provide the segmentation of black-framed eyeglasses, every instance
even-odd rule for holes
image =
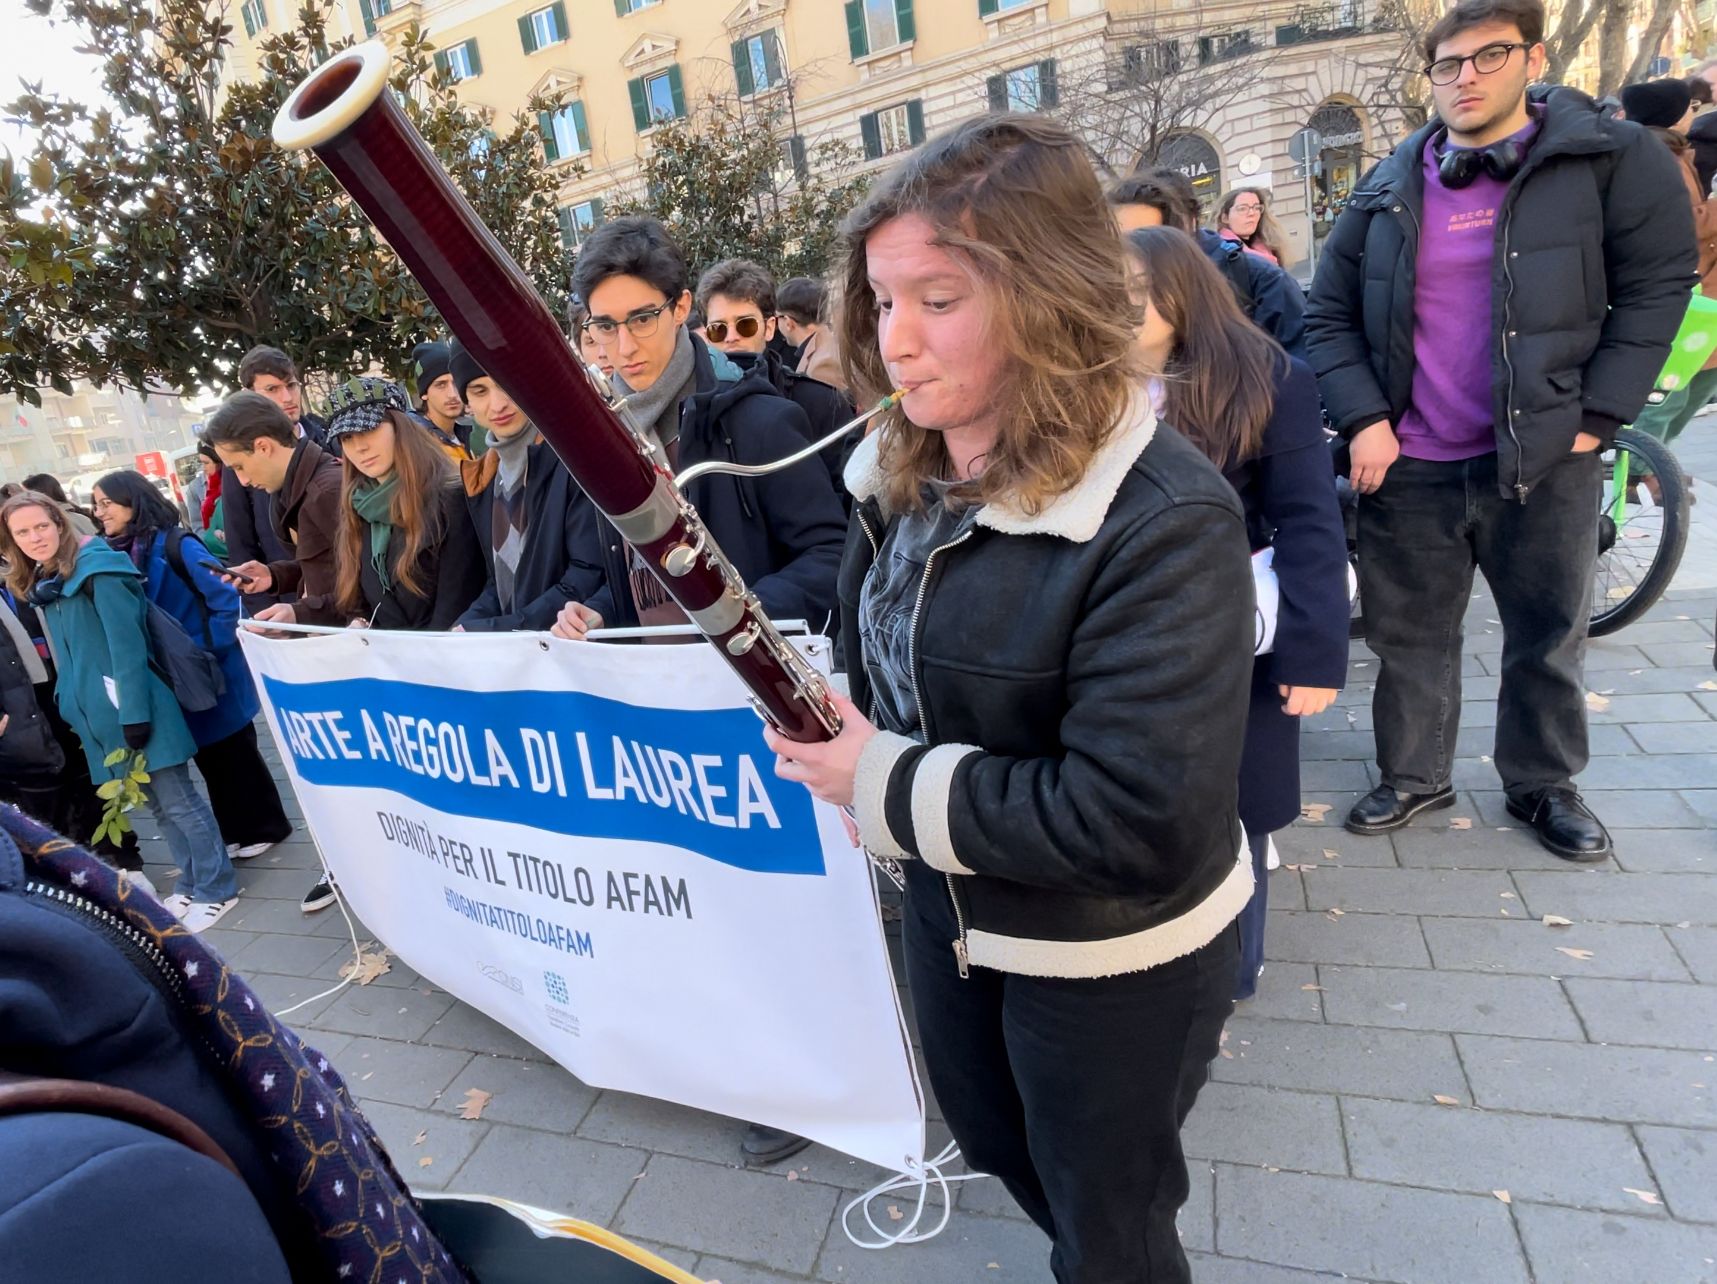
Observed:
[[[1452,84],[1460,77],[1464,64],[1471,62],[1476,72],[1482,75],[1494,74],[1505,66],[1515,50],[1529,51],[1534,45],[1527,42],[1497,42],[1483,47],[1468,56],[1441,58],[1428,65],[1422,70],[1433,85],[1444,86]]]
[[[672,309],[672,302],[666,302],[655,307],[637,310],[618,322],[608,318],[592,318],[585,323],[585,329],[600,343],[611,342],[617,335],[622,324],[636,338],[647,338],[654,334],[658,327],[663,313]]]
[[[764,319],[758,316],[745,315],[730,323],[723,320],[708,322],[705,328],[706,336],[715,343],[722,343],[728,340],[730,328],[739,338],[748,340],[756,337],[763,327]]]

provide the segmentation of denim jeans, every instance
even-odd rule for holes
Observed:
[[[196,789],[187,763],[150,769],[150,783],[146,786],[147,806],[159,826],[170,853],[182,873],[176,891],[200,902],[220,902],[237,895],[236,876],[209,804]]]
[[[1367,641],[1381,662],[1372,706],[1381,782],[1417,795],[1449,786],[1461,703],[1462,621],[1468,607],[1475,565],[1491,587],[1504,636],[1494,761],[1507,793],[1518,800],[1546,786],[1567,786],[1587,762],[1588,744],[1583,669],[1596,556],[1599,464],[1595,452],[1563,459],[1521,502],[1498,494],[1495,455],[1448,462],[1399,458],[1376,493],[1360,498],[1358,521],[1359,575]]]
[[[1246,834],[1255,878],[1253,894],[1238,918],[1240,957],[1234,996],[1236,1002],[1251,999],[1255,995],[1260,971],[1264,963],[1264,939],[1267,920],[1269,875],[1266,864],[1272,834]]]
[[[943,878],[918,861],[904,862],[908,882],[903,927],[905,963],[931,1087],[970,1170],[993,1174],[1052,1241],[1051,1269],[1058,1284],[1190,1284],[1192,1275],[1176,1229],[1176,1215],[1191,1189],[1179,1132],[1217,1054],[1235,983],[1238,929],[1230,923],[1207,945],[1148,970],[1095,979],[1036,978],[974,967],[961,979],[950,943],[958,933]]]

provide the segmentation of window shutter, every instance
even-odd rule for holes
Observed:
[[[473,77],[482,74],[482,65],[477,40],[473,38],[465,42],[468,53],[468,60]]]
[[[559,207],[557,215],[563,247],[569,250],[575,247],[575,227],[572,207]]]
[[[254,38],[256,34],[256,27],[249,3],[247,3],[241,6],[241,16],[248,36]]]
[[[861,116],[859,121],[865,156],[870,160],[879,159],[883,154],[879,121],[877,113],[873,112]]]
[[[979,0],[979,13],[980,17],[984,17],[993,15],[997,13],[999,6],[999,0]]]
[[[621,17],[625,17],[631,12],[629,0],[614,0],[614,5],[617,16]]]
[[[767,82],[771,86],[781,83],[783,79],[783,57],[778,32],[772,29],[763,34],[762,44]]]
[[[570,113],[575,135],[575,143],[578,153],[590,151],[590,139],[585,108],[581,100],[575,100],[568,109]]]
[[[650,127],[651,121],[649,109],[643,78],[638,76],[627,81],[636,130],[641,133]]]
[[[601,198],[591,198],[588,203],[591,211],[593,226],[601,226],[604,221],[603,202]]]
[[[851,57],[856,61],[869,53],[868,38],[862,0],[847,0],[845,7]]]
[[[897,36],[899,41],[903,43],[915,40],[915,24],[913,6],[913,0],[895,0],[895,7],[897,22]]]
[[[565,41],[570,36],[570,28],[564,3],[560,0],[555,0],[551,7],[553,12],[556,40]]]
[[[988,77],[986,81],[989,111],[997,112],[1007,111],[1008,106],[1007,83],[1006,74],[996,74]]]
[[[546,162],[552,163],[560,159],[557,143],[555,137],[553,125],[553,117],[551,113],[545,111],[537,113],[538,126],[542,137],[545,157]]]
[[[686,117],[686,111],[680,67],[677,63],[668,68],[668,76],[674,116],[677,119]]]
[[[267,29],[268,23],[265,0],[255,0],[255,9],[256,23],[259,30]]]
[[[372,36],[376,34],[376,28],[375,15],[371,0],[359,0],[363,26],[366,36]]]
[[[1055,59],[1045,59],[1039,65],[1039,109],[1049,109],[1058,106],[1058,94],[1057,65]]]
[[[516,19],[524,52],[528,55],[537,51],[538,47],[535,37],[530,14],[525,14]]]
[[[732,62],[739,94],[743,96],[751,96],[756,89],[753,77],[747,40],[739,40],[731,45]]]
[[[803,183],[809,178],[809,172],[805,145],[803,137],[799,135],[792,135],[788,141],[790,164],[797,181]]]
[[[433,54],[434,69],[444,78],[450,77],[450,68],[447,53],[443,51],[437,51]]]
[[[922,99],[913,99],[906,104],[908,120],[909,140],[913,146],[921,144],[925,138],[925,134],[922,103]]]

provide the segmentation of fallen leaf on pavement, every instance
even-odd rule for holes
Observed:
[[[1302,818],[1313,824],[1322,824],[1326,815],[1332,808],[1332,804],[1316,803],[1307,803],[1302,805]]]
[[[1661,1205],[1662,1201],[1659,1195],[1652,1191],[1633,1188],[1623,1188],[1624,1192],[1634,1195],[1643,1202],[1650,1205]]]
[[[1510,1192],[1505,1189],[1498,1189],[1491,1192],[1498,1200],[1506,1205],[1511,1204],[1512,1201]]]
[[[1698,684],[1700,690],[1717,691],[1717,681],[1706,680]]]
[[[1500,898],[1505,899],[1519,899],[1516,893],[1506,891],[1499,894]]]
[[[1585,701],[1589,709],[1596,711],[1603,711],[1609,708],[1610,700],[1604,696],[1588,690],[1585,697]]]
[[[1573,921],[1563,916],[1552,914],[1545,914],[1541,920],[1544,925],[1554,927],[1567,927],[1573,925]]]
[[[1449,824],[1449,828],[1453,830],[1471,830],[1473,822],[1471,818],[1458,816],[1450,819]]]
[[[799,1181],[799,1174],[797,1171],[789,1169],[785,1175],[786,1180],[790,1182]]]
[[[418,1164],[419,1168],[426,1168],[432,1165],[434,1161],[432,1157],[428,1156],[419,1157]]]
[[[900,1208],[896,1205],[890,1204],[887,1208],[887,1214],[891,1221],[899,1221],[904,1218],[904,1214]]]
[[[421,1130],[415,1137],[413,1141],[413,1145],[420,1145],[426,1140],[427,1130]]]
[[[379,947],[375,941],[359,949],[358,955],[341,967],[338,975],[343,979],[350,978],[355,984],[367,986],[380,976],[391,971],[391,964],[387,961],[390,951],[385,947]]]
[[[1584,961],[1593,958],[1593,951],[1589,949],[1570,947],[1555,947],[1557,951],[1562,953],[1573,959]]]
[[[1300,988],[1303,991],[1323,991],[1324,987],[1312,983],[1303,984]]]
[[[1329,860],[1334,860],[1339,859],[1339,853],[1330,849],[1323,849],[1321,854],[1324,859]]]
[[[1441,1094],[1434,1094],[1433,1099],[1435,1103],[1446,1106],[1460,1106],[1463,1104],[1460,1099],[1455,1097]]]
[[[1345,911],[1339,908],[1331,907],[1327,912],[1330,917],[1338,918],[1344,915]]]
[[[469,1088],[458,1110],[459,1117],[466,1120],[481,1120],[483,1111],[492,1099],[493,1094],[476,1088]]]

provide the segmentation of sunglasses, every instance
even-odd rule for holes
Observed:
[[[742,339],[753,339],[763,327],[763,318],[756,316],[743,316],[731,324],[725,321],[710,321],[705,328],[706,335],[712,342],[721,343],[727,341],[731,331]]]

